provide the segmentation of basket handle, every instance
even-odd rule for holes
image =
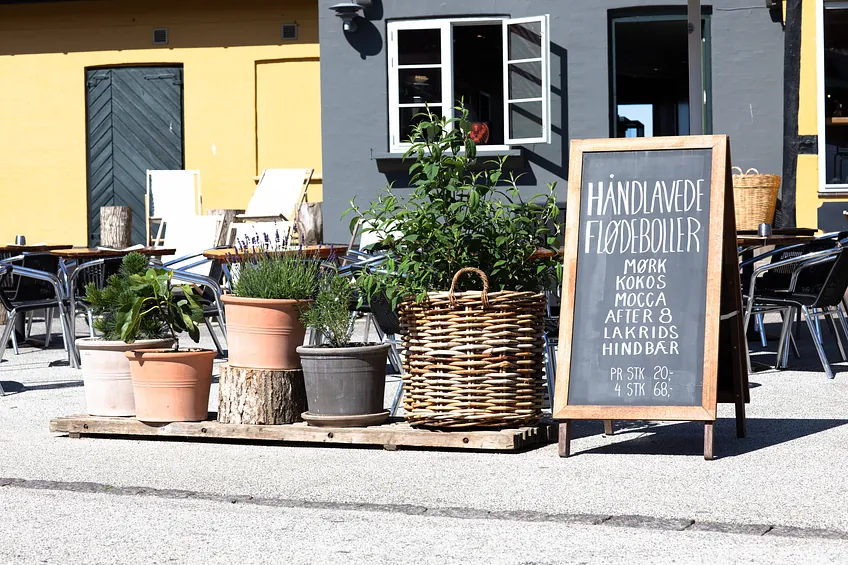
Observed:
[[[485,273],[479,269],[471,267],[467,267],[459,270],[453,277],[449,293],[449,299],[451,306],[456,306],[455,287],[461,275],[468,273],[475,273],[483,280],[483,290],[481,296],[483,308],[487,308],[489,305],[488,298],[489,282]]]
[[[740,175],[744,175],[743,171],[742,171],[741,167],[735,166],[733,166],[732,169],[732,174],[735,174],[735,171],[738,171]]]
[[[748,175],[752,172],[753,170],[754,174],[758,175],[760,174],[758,170],[754,168],[750,168],[743,174]]]

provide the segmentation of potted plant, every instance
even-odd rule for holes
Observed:
[[[364,426],[382,423],[389,415],[389,411],[383,409],[387,358],[390,344],[351,343],[350,307],[354,291],[349,280],[339,274],[335,269],[328,267],[323,271],[317,296],[309,308],[302,313],[301,317],[305,324],[326,339],[327,343],[319,345],[305,345],[297,348],[302,363],[308,410],[301,417],[311,425],[346,426]]]
[[[94,316],[93,326],[102,336],[77,339],[76,344],[80,352],[87,409],[89,415],[102,416],[135,416],[135,407],[129,362],[124,353],[132,350],[170,347],[173,341],[167,329],[158,318],[147,314],[140,322],[130,344],[123,339],[117,322],[118,312],[126,308],[135,296],[131,288],[130,276],[145,273],[148,263],[148,258],[135,252],[123,257],[119,272],[109,277],[104,288],[98,288],[92,283],[86,286],[86,300],[90,303]]]
[[[278,231],[275,235],[276,243],[272,248],[269,236],[265,233],[263,242],[257,235],[250,241],[242,241],[228,261],[238,275],[232,286],[232,293],[222,296],[227,322],[227,335],[229,350],[229,362],[232,366],[279,370],[300,368],[300,360],[295,349],[304,342],[305,328],[299,317],[300,311],[308,305],[316,293],[319,262],[297,250],[287,250],[286,241],[281,242]]]
[[[545,191],[527,198],[518,187],[519,177],[506,173],[506,157],[478,163],[468,112],[460,105],[451,119],[428,112],[418,117],[405,158],[413,160],[410,168],[411,190],[398,195],[391,186],[364,210],[351,203],[360,225],[376,226],[385,235],[378,246],[388,255],[380,268],[364,272],[358,281],[368,298],[382,293],[399,308],[406,354],[404,364],[405,416],[412,424],[445,427],[527,425],[539,420],[543,395],[543,329],[547,291],[561,275],[556,220],[559,214],[553,184]]]
[[[151,268],[144,273],[130,276],[132,298],[117,312],[116,321],[125,342],[132,343],[146,320],[153,318],[166,328],[173,341],[173,346],[169,348],[128,351],[124,354],[129,361],[136,407],[136,416],[140,421],[159,422],[199,421],[207,418],[214,357],[218,353],[214,350],[179,347],[178,334],[186,332],[195,343],[199,341],[199,324],[203,319],[203,310],[194,297],[194,291],[190,285],[173,286],[173,274],[170,270]]]

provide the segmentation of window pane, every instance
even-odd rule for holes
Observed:
[[[509,64],[509,99],[538,98],[542,97],[542,78],[541,76],[542,66],[540,62]]]
[[[407,107],[399,108],[399,117],[401,142],[405,143],[409,142],[415,125],[429,118],[426,116],[427,108],[423,106],[420,107]],[[441,117],[443,113],[441,106],[430,106],[429,111],[437,117]]]
[[[397,34],[398,48],[398,65],[404,65],[441,64],[441,29],[424,29],[422,30],[398,30]]]
[[[502,24],[500,22],[469,25],[458,25],[453,27],[453,97],[448,102],[463,100],[474,128],[473,138],[481,145],[500,145],[504,143],[504,111],[503,100],[505,92],[504,81],[503,44],[504,37]]]
[[[680,15],[658,15],[618,18],[613,20],[610,48],[612,56],[610,63],[614,72],[609,92],[615,111],[610,113],[611,129],[615,138],[639,134],[640,123],[644,128],[645,137],[689,135],[689,81],[687,21]],[[708,20],[706,15],[702,21],[703,43],[703,86],[706,100],[703,104],[703,131],[708,134],[711,130],[710,107],[710,44]],[[633,111],[638,107],[650,108],[650,116],[637,117]]]
[[[399,103],[438,103],[442,102],[442,92],[441,69],[436,68],[434,69],[403,69],[399,70]]]
[[[510,60],[514,60],[536,58],[540,58],[542,53],[541,39],[542,27],[541,22],[528,22],[521,24],[512,24],[508,26],[509,51],[508,55]]]
[[[633,104],[631,105],[618,105],[618,114],[619,118],[618,129],[622,137],[653,137],[653,113],[654,109],[652,104]]]
[[[824,103],[826,123],[825,130],[825,184],[848,184],[848,32],[848,9],[824,9],[824,82],[825,98]]]
[[[542,120],[543,108],[543,102],[525,102],[523,103],[515,103],[509,104],[509,137],[513,139],[522,138],[537,138],[544,137],[543,118]]]

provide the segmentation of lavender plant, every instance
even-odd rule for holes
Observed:
[[[274,240],[266,233],[241,240],[237,242],[235,255],[228,256],[227,260],[233,270],[239,272],[232,289],[235,296],[251,298],[304,300],[314,298],[318,290],[318,275],[320,262],[301,248],[294,250],[290,248],[288,235],[281,237],[279,231],[275,230]]]

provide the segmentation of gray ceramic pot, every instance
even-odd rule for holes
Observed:
[[[309,346],[301,346],[296,349],[301,359],[307,397],[308,415],[320,416],[360,416],[381,414],[385,412],[383,407],[385,386],[387,355],[391,344],[379,344],[356,347],[336,348]],[[310,420],[305,414],[303,419]]]

